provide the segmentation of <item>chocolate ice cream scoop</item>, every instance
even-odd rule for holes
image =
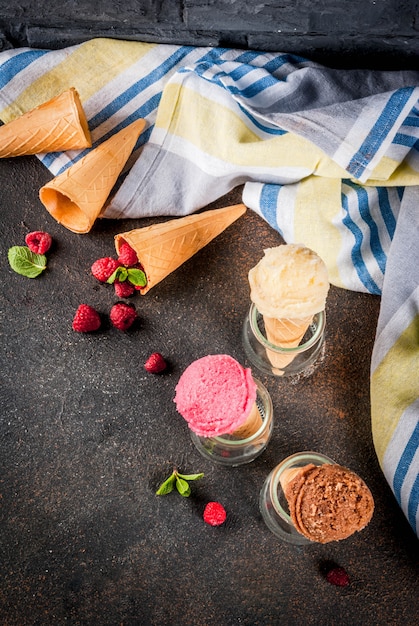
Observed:
[[[309,464],[303,467],[285,470],[280,480],[283,491],[287,500],[292,520],[297,530],[303,535],[312,541],[323,543],[341,540],[364,528],[372,518],[374,507],[373,496],[365,483],[358,475],[346,468],[336,464],[325,464],[318,466]]]

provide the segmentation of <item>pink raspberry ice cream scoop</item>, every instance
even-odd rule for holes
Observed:
[[[191,430],[199,436],[207,437],[216,436],[233,432],[246,421],[255,402],[257,386],[252,377],[251,370],[243,368],[231,355],[207,355],[195,361],[188,366],[181,376],[176,387],[176,394],[174,399],[178,411],[187,422]]]

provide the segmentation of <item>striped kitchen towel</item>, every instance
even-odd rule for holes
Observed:
[[[147,125],[102,216],[114,218],[189,214],[219,198],[238,185],[244,185],[243,202],[258,213],[289,242],[302,242],[317,251],[326,261],[333,285],[383,296],[371,369],[372,434],[382,469],[414,530],[419,534],[419,252],[419,72],[378,72],[362,70],[333,70],[294,55],[229,49],[165,45],[95,38],[83,44],[53,51],[22,48],[0,53],[0,117],[5,123],[72,86],[78,89],[88,119],[94,147],[136,119],[145,118]],[[82,157],[86,151],[38,155],[41,161],[56,176]]]
[[[371,390],[372,424],[375,448],[385,475],[397,499],[413,528],[419,536],[419,305],[419,198],[416,187],[405,189],[404,196],[386,266],[380,312],[371,365]]]

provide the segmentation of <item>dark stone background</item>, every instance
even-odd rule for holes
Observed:
[[[64,0],[59,2],[54,0],[11,0],[0,0],[0,46],[62,47],[98,36],[180,44],[224,46],[296,53],[331,66],[342,67],[365,67],[395,69],[416,68],[419,50],[419,9],[417,0],[273,0],[257,2],[241,0]]]
[[[416,626],[419,609],[418,584],[419,544],[380,471],[371,439],[369,385],[369,368],[380,298],[331,287],[327,305],[326,353],[311,375],[292,382],[258,375],[273,399],[275,425],[272,439],[265,453],[248,466],[230,469],[213,465],[196,452],[183,419],[176,412],[172,397],[179,375],[190,362],[206,354],[227,352],[247,365],[241,341],[241,326],[249,305],[248,270],[261,258],[263,248],[281,243],[281,237],[251,210],[145,296],[133,299],[139,315],[138,325],[126,334],[109,327],[108,313],[115,300],[111,286],[99,284],[90,274],[91,263],[101,256],[114,255],[113,235],[153,222],[149,220],[99,220],[89,235],[75,235],[55,222],[40,203],[37,191],[51,176],[34,156],[0,160],[0,211],[3,219],[0,235],[0,355],[0,625],[14,626]],[[370,486],[377,506],[370,526],[344,542],[300,548],[281,543],[265,526],[258,509],[258,494],[269,471],[289,454],[308,449],[320,451],[358,472]],[[7,249],[23,243],[27,231],[49,230],[54,240],[45,274],[33,280],[15,274],[7,264]],[[194,485],[192,497],[183,500],[176,492],[160,498],[153,493],[175,464],[184,473],[203,471],[206,477]],[[95,306],[104,317],[102,331],[81,336],[70,329],[74,311],[82,301]],[[201,516],[206,501],[219,499],[229,512],[226,524],[218,529],[205,525]],[[329,559],[346,568],[352,581],[348,588],[335,588],[325,580],[322,567]],[[152,351],[162,351],[171,368],[159,377],[146,373],[142,365]],[[219,207],[241,201],[239,188],[212,206]]]

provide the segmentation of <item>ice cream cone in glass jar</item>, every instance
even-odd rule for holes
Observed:
[[[192,441],[201,454],[213,462],[228,466],[235,466],[250,462],[260,455],[267,446],[272,433],[273,419],[272,401],[268,392],[261,382],[253,378],[251,370],[243,367],[229,355],[209,355],[192,362],[182,374],[176,387],[175,403],[178,411],[187,422],[190,428]]]
[[[300,244],[284,244],[278,247],[266,249],[263,258],[249,272],[250,297],[252,304],[243,329],[243,340],[246,353],[254,365],[266,373],[280,376],[299,373],[309,367],[318,357],[323,346],[325,322],[325,307],[329,284],[327,269],[323,261],[315,252]]]
[[[326,543],[343,540],[364,529],[370,523],[374,509],[374,500],[371,492],[363,480],[353,471],[340,465],[325,455],[309,451],[292,455],[280,463],[267,477],[260,494],[260,509],[266,525],[274,534],[285,541],[297,545],[308,545],[312,543]]]

